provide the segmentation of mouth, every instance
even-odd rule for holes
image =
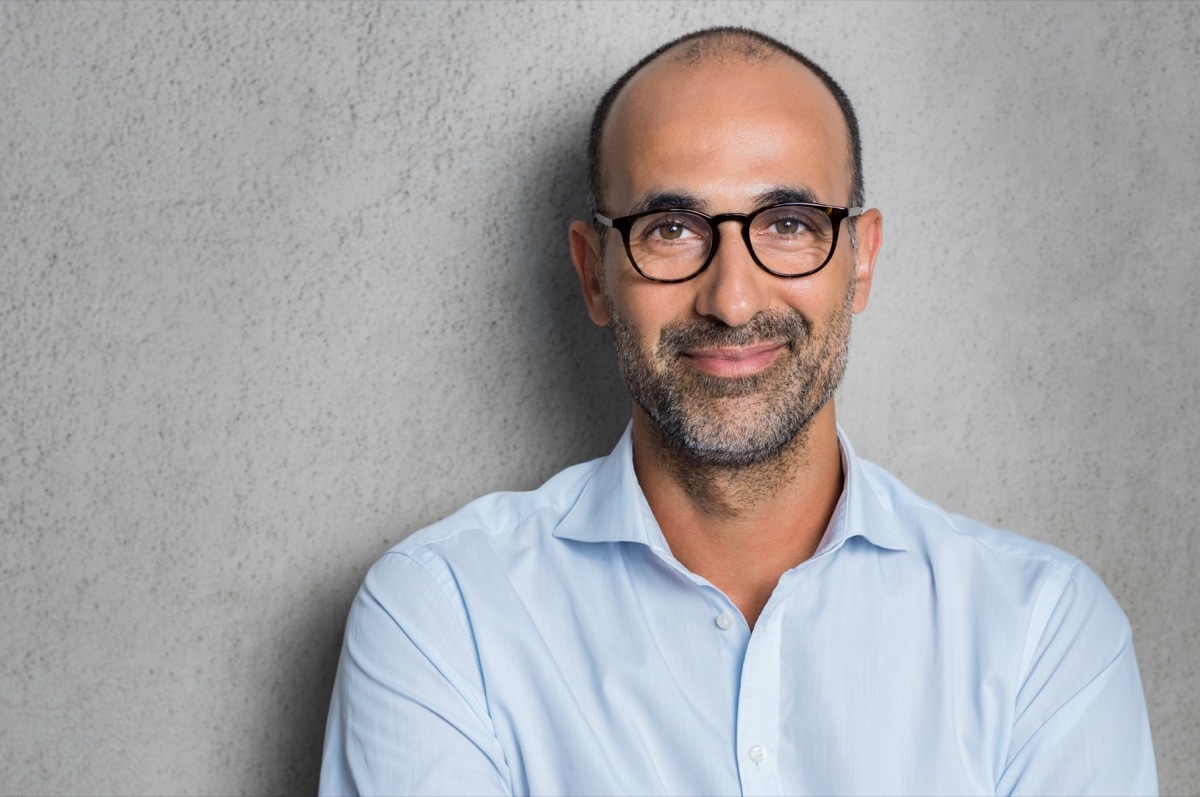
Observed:
[[[716,377],[733,378],[752,376],[766,370],[789,348],[785,341],[773,341],[749,346],[735,347],[722,347],[687,349],[680,355],[699,371]]]

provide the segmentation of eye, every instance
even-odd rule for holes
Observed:
[[[809,230],[810,228],[804,220],[796,216],[785,216],[773,218],[768,229],[775,234],[788,236],[798,234]]]
[[[702,217],[696,216],[685,211],[666,211],[649,215],[639,220],[632,228],[633,238],[647,246],[677,246],[685,244],[692,245],[701,243],[711,236],[706,220]]]
[[[784,205],[765,210],[755,217],[751,232],[756,236],[762,238],[770,238],[781,243],[787,241],[799,243],[815,237],[821,238],[829,234],[831,227],[829,219],[820,208],[801,205]]]
[[[655,222],[646,232],[647,235],[665,240],[680,240],[695,236],[696,232],[681,219],[665,218]]]

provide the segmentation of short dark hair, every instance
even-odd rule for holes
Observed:
[[[865,200],[865,191],[861,165],[861,143],[857,119],[850,100],[836,81],[821,67],[799,52],[771,37],[750,28],[723,26],[703,29],[685,35],[664,44],[646,56],[617,79],[602,96],[592,117],[588,146],[588,180],[589,202],[593,213],[600,210],[604,179],[601,157],[603,130],[615,99],[632,78],[646,66],[668,52],[678,50],[678,55],[691,63],[699,63],[718,54],[738,54],[747,60],[761,60],[776,54],[792,58],[817,76],[833,96],[841,111],[848,130],[851,186],[850,206],[862,206]]]

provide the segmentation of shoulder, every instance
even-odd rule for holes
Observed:
[[[1016,566],[1021,563],[1063,575],[1082,564],[1078,558],[1053,545],[949,511],[932,501],[918,495],[885,469],[866,460],[858,460],[867,490],[898,529],[905,547],[914,547],[918,550],[959,557],[973,554],[996,561],[1006,561]]]
[[[1093,631],[1097,642],[1115,649],[1128,645],[1130,634],[1127,618],[1099,576],[1078,557],[1056,546],[946,510],[918,495],[883,468],[860,459],[859,464],[867,489],[896,526],[896,538],[936,583],[938,588],[972,603],[983,615],[1011,611],[1024,620],[1029,654],[1049,636],[1072,632],[1072,627]]]
[[[1129,621],[1099,576],[1078,558],[1054,546],[949,511],[917,495],[881,467],[859,460],[854,464],[859,494],[855,500],[862,536],[880,543],[876,548],[857,546],[858,552],[879,551],[877,556],[861,557],[900,609],[888,619],[903,630],[905,645],[918,648],[922,633],[947,666],[937,671],[981,673],[979,679],[962,679],[967,691],[962,703],[977,707],[990,700],[1001,728],[996,793],[1154,793],[1154,760]],[[953,684],[938,683],[938,688],[950,696]]]
[[[431,550],[449,550],[456,547],[480,542],[490,545],[503,545],[514,535],[531,528],[536,531],[550,529],[569,512],[600,463],[603,458],[569,467],[555,475],[535,490],[516,492],[496,492],[478,498],[447,517],[414,533],[397,544],[388,552],[408,556],[418,556]]]
[[[364,580],[363,589],[383,606],[421,606],[432,600],[447,600],[461,608],[464,590],[475,591],[487,590],[518,558],[536,559],[551,555],[554,530],[572,508],[604,458],[566,468],[532,491],[492,493],[478,498],[452,514],[416,532],[396,544],[374,563]]]

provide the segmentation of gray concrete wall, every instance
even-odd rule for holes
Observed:
[[[344,614],[366,566],[392,542],[487,490],[530,488],[563,466],[607,451],[629,412],[601,331],[588,327],[565,251],[565,226],[580,210],[586,116],[603,87],[653,45],[711,23],[754,24],[827,64],[861,108],[869,194],[887,222],[871,307],[858,321],[839,414],[860,450],[947,506],[1058,544],[1084,557],[1105,579],[1132,618],[1166,794],[1200,792],[1200,643],[1197,301],[1200,297],[1200,4],[699,3],[159,4],[0,3],[0,791],[7,793],[275,793],[312,791]]]

